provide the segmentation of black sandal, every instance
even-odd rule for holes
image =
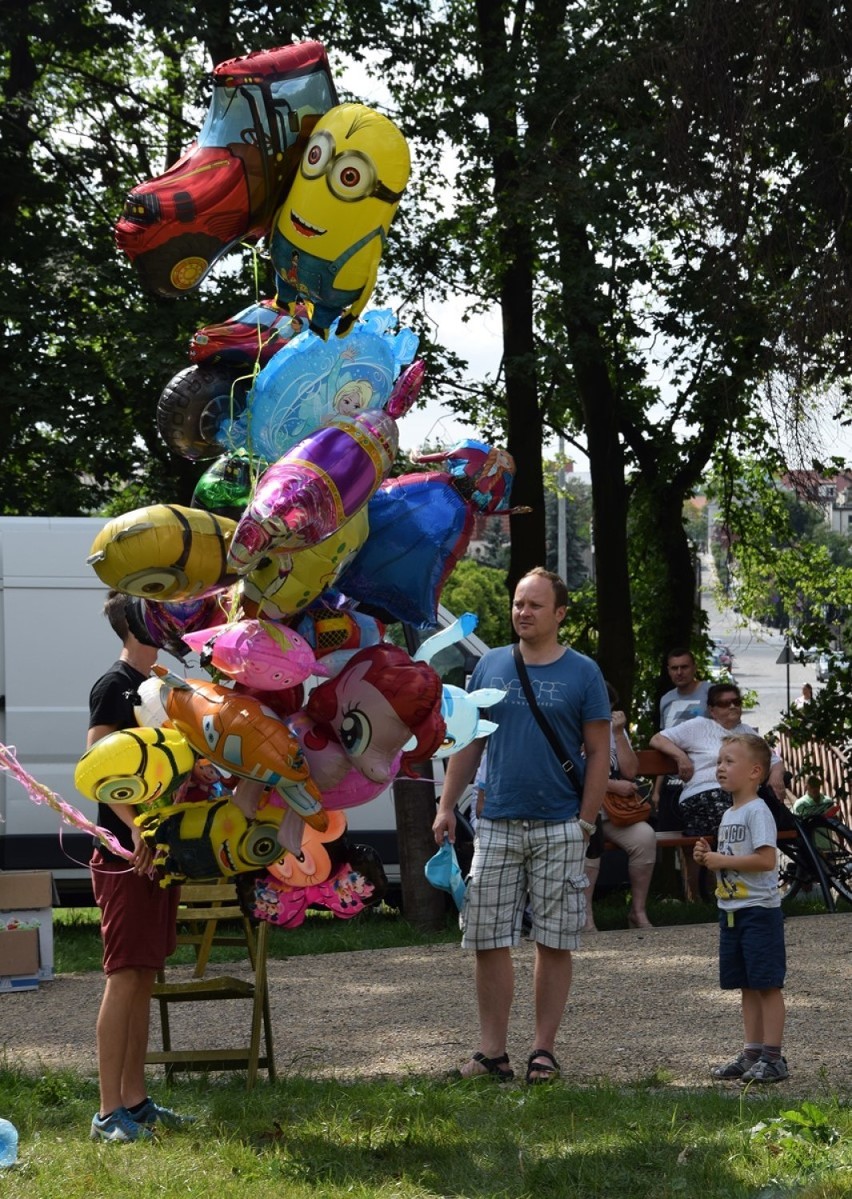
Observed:
[[[504,1066],[508,1067],[509,1058],[506,1053],[496,1057],[490,1058],[486,1056],[481,1052],[474,1052],[470,1060],[484,1067],[485,1074],[476,1074],[464,1075],[460,1070],[459,1073],[462,1078],[471,1078],[491,1076],[501,1082],[510,1082],[515,1078],[512,1068],[500,1069]]]
[[[526,1081],[528,1085],[538,1085],[552,1082],[561,1071],[561,1067],[552,1053],[543,1049],[538,1049],[532,1053],[528,1059],[526,1074]],[[539,1058],[545,1058],[549,1060],[545,1062],[535,1061]],[[534,1077],[534,1075],[544,1075],[544,1077]]]

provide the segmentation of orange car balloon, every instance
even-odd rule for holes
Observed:
[[[171,724],[180,731],[197,752],[228,773],[260,782],[274,789],[294,812],[313,828],[324,830],[328,823],[319,792],[309,775],[309,769],[298,741],[279,718],[258,700],[207,681],[182,679],[159,665],[153,669],[164,685],[164,704]]]

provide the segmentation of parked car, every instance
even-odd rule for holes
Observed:
[[[788,641],[790,651],[796,661],[804,663],[818,660],[821,654],[819,647],[815,646],[806,646],[801,644],[794,638]]]
[[[849,660],[841,651],[827,651],[820,654],[817,662],[816,677],[818,682],[826,682],[838,668],[845,669],[849,667]]]
[[[730,647],[720,641],[715,641],[712,643],[711,658],[713,667],[731,670],[733,664],[734,656]]]

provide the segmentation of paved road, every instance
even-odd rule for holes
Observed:
[[[784,637],[776,631],[752,622],[745,624],[742,617],[731,611],[719,611],[711,588],[711,582],[702,592],[702,604],[708,615],[710,635],[728,645],[734,653],[733,673],[740,688],[756,691],[759,705],[746,712],[744,719],[766,734],[779,723],[782,713],[799,694],[804,683],[809,682],[818,690],[815,663],[792,663],[789,668],[789,691],[787,667],[776,662],[784,647]],[[711,560],[705,556],[702,560],[704,578],[710,580]]]

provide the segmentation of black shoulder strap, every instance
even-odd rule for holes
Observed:
[[[512,646],[513,658],[519,679],[532,713],[559,761],[564,774],[577,791],[576,774],[574,763],[569,754],[565,752],[551,726],[542,712],[535,698],[525,663],[517,643]]]

